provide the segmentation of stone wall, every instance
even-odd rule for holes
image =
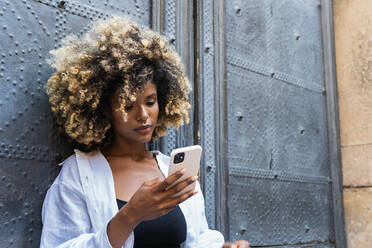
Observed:
[[[372,0],[333,0],[334,16],[335,46],[339,109],[343,175],[345,220],[348,246],[350,248],[361,248],[372,247]]]

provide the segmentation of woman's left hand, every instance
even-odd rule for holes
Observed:
[[[229,242],[226,242],[223,246],[222,248],[250,248],[249,243],[247,241],[243,240],[238,240],[240,241],[231,242],[233,243]]]

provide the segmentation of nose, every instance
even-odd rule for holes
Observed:
[[[143,122],[144,122],[149,118],[148,109],[147,111],[146,106],[142,105],[140,105],[139,108],[137,116],[137,120]]]

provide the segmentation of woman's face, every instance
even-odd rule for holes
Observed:
[[[159,109],[157,97],[157,89],[155,84],[150,80],[144,87],[142,92],[139,92],[136,97],[136,101],[132,104],[126,106],[127,117],[127,121],[123,120],[122,112],[119,109],[119,90],[111,97],[110,102],[112,110],[112,114],[113,118],[112,122],[115,138],[121,138],[131,142],[139,142],[144,143],[150,141],[158,120]]]

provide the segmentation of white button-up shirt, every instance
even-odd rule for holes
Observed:
[[[109,222],[118,211],[113,178],[111,169],[106,159],[100,151],[85,153],[75,149],[75,154],[71,156],[62,163],[63,166],[60,173],[51,186],[48,191],[43,204],[42,213],[42,218],[43,226],[40,247],[42,248],[63,247],[106,248],[111,248],[107,234],[107,226]],[[196,190],[200,192],[179,205],[185,217],[187,228],[186,240],[182,246],[186,248],[197,248],[201,247],[216,248],[221,248],[225,240],[219,231],[209,230],[204,211],[204,200],[198,181]],[[160,169],[164,175],[168,174],[169,157],[157,151],[156,156]],[[134,242],[134,234],[133,230],[124,244],[122,248],[133,248]]]

